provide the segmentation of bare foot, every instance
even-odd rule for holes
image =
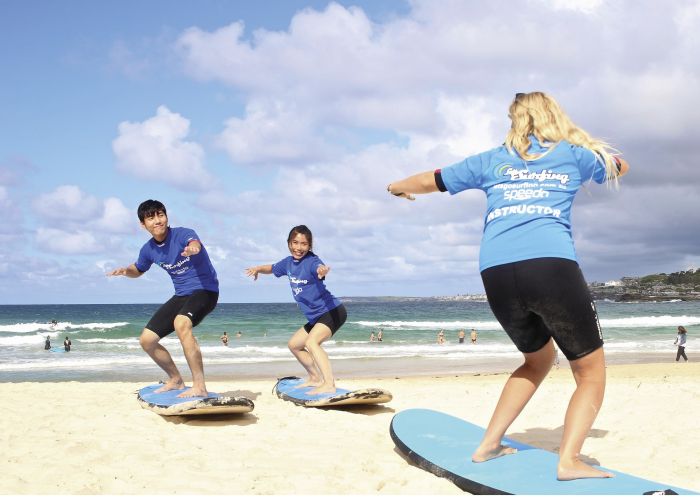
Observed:
[[[496,446],[498,447],[492,448],[480,447],[473,453],[472,458],[472,462],[478,463],[487,461],[502,456],[516,453],[517,449],[512,447],[501,445]]]
[[[209,392],[204,388],[198,388],[192,387],[177,396],[178,398],[201,397],[207,397]]]
[[[334,385],[321,385],[316,388],[307,392],[307,395],[315,395],[329,393],[335,393],[336,389]]]
[[[322,380],[315,380],[309,379],[304,382],[294,387],[295,389],[309,387],[318,387],[322,384]]]
[[[163,385],[163,386],[158,389],[153,392],[155,393],[160,393],[172,390],[178,390],[184,388],[185,386],[184,382],[180,379],[181,380],[170,380]]]
[[[557,479],[561,481],[565,481],[584,478],[611,478],[615,476],[613,473],[608,472],[597,469],[577,459],[575,459],[572,464],[565,464],[560,460],[557,470]]]

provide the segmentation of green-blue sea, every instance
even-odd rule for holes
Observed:
[[[365,301],[361,299],[345,298],[349,320],[325,347],[336,369],[369,375],[392,374],[395,366],[402,373],[420,373],[421,365],[440,363],[445,372],[463,370],[479,371],[487,364],[507,364],[521,357],[494,317],[486,301],[417,300]],[[130,379],[159,379],[164,376],[141,349],[138,342],[140,332],[159,304],[106,304],[102,305],[0,305],[0,381],[108,381]],[[206,375],[260,377],[303,372],[294,360],[286,345],[288,339],[305,321],[295,303],[230,304],[222,303],[194,330],[202,351]],[[675,355],[674,341],[678,324],[689,327],[688,354],[692,355],[693,334],[700,322],[700,302],[671,301],[667,302],[621,303],[598,301],[597,306],[606,344],[606,354],[609,360],[620,362],[651,362],[644,358],[665,357],[672,361]],[[177,337],[173,334],[162,341],[187,378],[187,367]],[[384,341],[369,343],[369,334],[382,328]],[[478,331],[478,342],[473,346],[468,338],[471,327]],[[466,343],[458,344],[457,333],[461,328],[467,331]],[[223,346],[219,338],[226,330],[231,337],[228,347]],[[72,350],[66,354],[62,347],[65,336],[72,341]],[[437,344],[436,336],[443,329],[447,339],[444,345]],[[43,350],[47,335],[51,339],[52,350]],[[239,330],[243,335],[239,338],[234,337]]]

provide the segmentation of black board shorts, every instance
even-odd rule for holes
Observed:
[[[538,352],[552,337],[568,360],[579,359],[603,346],[603,338],[595,306],[580,268],[575,261],[561,258],[538,258],[486,268],[481,274],[489,304],[494,315],[519,350],[524,353]]]
[[[319,323],[326,325],[330,329],[333,336],[336,332],[345,322],[347,318],[347,312],[344,305],[340,304],[339,306],[329,311],[322,315],[313,323],[307,322],[303,327],[307,333],[310,333],[314,326]]]
[[[187,296],[173,296],[156,311],[146,326],[146,328],[152,331],[162,338],[168,335],[174,331],[174,320],[179,315],[187,316],[192,322],[193,327],[197,326],[217,305],[219,293],[205,290],[199,290]]]

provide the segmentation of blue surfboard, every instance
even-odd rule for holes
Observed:
[[[248,413],[254,409],[253,401],[245,397],[232,396],[210,392],[207,397],[199,397],[179,398],[178,395],[186,390],[186,388],[158,393],[154,392],[164,385],[154,384],[140,389],[137,394],[137,399],[143,408],[164,416],[178,415],[183,416],[195,416],[215,414]]]
[[[438,476],[449,479],[461,489],[474,494],[598,495],[643,494],[649,491],[682,494],[696,494],[697,492],[632,476],[618,471],[602,468],[615,474],[615,478],[557,481],[556,474],[558,455],[505,437],[502,444],[516,448],[519,452],[480,463],[472,463],[471,455],[483,438],[484,429],[453,416],[427,409],[408,409],[393,416],[390,428],[391,437],[399,450],[420,467]]]
[[[377,388],[369,388],[351,391],[346,389],[339,388],[333,393],[328,393],[312,395],[307,393],[315,387],[298,387],[304,382],[301,378],[293,376],[279,379],[273,390],[279,398],[301,405],[309,407],[330,407],[354,405],[364,405],[384,403],[389,402],[393,398],[391,393],[385,390]]]

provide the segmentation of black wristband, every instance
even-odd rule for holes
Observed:
[[[617,174],[619,175],[621,172],[622,168],[622,164],[619,158],[615,156],[613,156],[613,159],[617,169]]]
[[[442,178],[441,171],[441,169],[436,169],[434,173],[435,178],[435,182],[440,192],[445,192],[448,190],[447,189]]]

